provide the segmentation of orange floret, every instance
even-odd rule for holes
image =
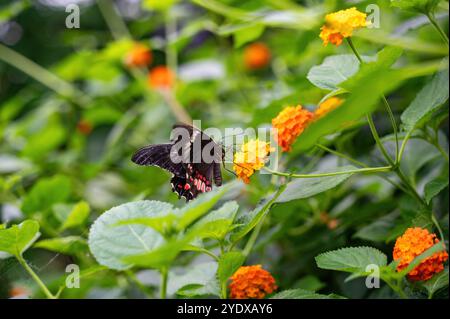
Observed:
[[[230,290],[230,298],[235,299],[261,299],[275,291],[277,288],[275,280],[270,273],[262,268],[261,265],[256,265],[252,266],[242,266],[235,272],[231,278],[231,282],[229,286]]]
[[[415,258],[424,252],[435,244],[439,242],[435,234],[430,234],[428,230],[417,227],[413,228],[408,228],[403,235],[397,238],[393,252],[393,256],[394,260],[398,261],[397,271],[401,271],[407,267]],[[435,274],[444,270],[444,263],[448,258],[448,253],[445,251],[441,251],[436,253],[422,261],[419,265],[409,272],[408,277],[410,280],[417,281],[428,280]]]
[[[314,117],[313,113],[303,108],[300,105],[295,107],[287,107],[276,116],[272,121],[272,125],[275,130],[275,138],[277,142],[280,146],[284,152],[290,151],[292,145],[295,141],[298,136],[303,132],[306,127]]]
[[[271,57],[270,49],[263,43],[254,43],[245,48],[244,55],[244,63],[247,68],[252,70],[256,69],[260,69],[265,67],[269,64]]]

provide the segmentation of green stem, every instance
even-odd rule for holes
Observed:
[[[309,174],[298,174],[286,173],[275,171],[265,167],[263,169],[270,173],[274,175],[289,177],[296,178],[316,178],[342,175],[358,173],[368,173],[385,172],[389,172],[394,168],[391,166],[384,166],[382,167],[373,167],[363,168],[345,171],[325,173]]]
[[[84,108],[89,102],[89,98],[70,83],[63,80],[56,75],[44,68],[22,55],[4,45],[0,44],[0,59],[21,71],[63,97],[69,98],[72,102]]]
[[[221,283],[221,299],[227,299],[227,282],[225,279],[225,281]]]
[[[427,12],[426,15],[432,24],[438,32],[443,40],[446,44],[448,47],[449,45],[449,39],[445,32],[444,31],[439,25],[433,14],[431,12]]]
[[[199,252],[201,252],[209,256],[215,260],[215,261],[219,261],[219,257],[217,256],[213,253],[207,249],[201,248],[199,248]]]
[[[391,108],[385,96],[382,94],[382,99],[389,116],[394,133],[395,137],[396,145],[396,163],[398,163],[398,154],[399,150],[398,149],[399,145],[398,138],[398,131],[396,122]],[[394,165],[394,163],[388,154],[380,140],[379,142],[379,137],[371,115],[367,115],[367,116],[372,134],[376,140],[378,146],[385,157],[389,164]],[[364,62],[353,43],[350,37],[347,40],[347,41],[354,54],[360,63],[363,64]]]
[[[19,262],[30,275],[38,285],[44,293],[48,299],[56,299],[56,298],[49,290],[40,278],[27,263],[23,257],[23,256],[19,254],[15,257],[17,258]]]
[[[177,55],[176,46],[172,44],[172,40],[176,35],[176,18],[170,14],[170,8],[165,11],[165,25],[166,47],[166,54],[167,64],[172,71],[177,75]]]
[[[403,140],[399,151],[399,155],[397,161],[399,164],[401,161],[403,156],[407,143],[411,136],[413,132],[411,129],[410,131],[408,131]]]
[[[243,250],[243,254],[246,258],[248,256],[253,248],[254,244],[255,244],[263,225],[264,219],[265,221],[265,216],[263,216],[253,231]]]
[[[433,212],[431,212],[431,219],[439,233],[440,236],[440,240],[443,241],[444,241],[444,235],[442,230]]]
[[[356,49],[356,48],[353,43],[351,38],[349,37],[345,39],[347,40],[347,42],[352,50],[354,54],[360,63],[362,64],[364,63],[363,60],[360,55]]]
[[[395,166],[394,162],[389,155],[386,149],[382,143],[376,128],[371,114],[367,114],[367,119],[371,132],[376,143],[381,152],[387,161],[391,166]]]
[[[108,0],[97,0],[97,4],[99,8],[101,13],[104,17],[109,29],[110,29],[112,34],[115,39],[128,38],[132,38],[123,20],[119,17],[112,1]]]
[[[395,162],[398,163],[399,146],[398,129],[395,119],[395,118],[389,103],[384,95],[382,95],[382,99],[385,106],[385,108],[389,116],[393,130],[395,138]]]
[[[160,294],[160,298],[162,299],[166,299],[167,291],[168,273],[168,267],[163,267],[160,272],[161,272],[161,281]]]
[[[342,153],[335,150],[333,150],[325,146],[320,144],[316,144],[317,147],[329,153],[333,154],[337,156],[345,159],[359,166],[366,167],[367,167],[367,165],[347,155]]]
[[[347,155],[331,149],[325,146],[320,144],[316,144],[316,146],[330,153],[348,160],[349,161],[359,166],[366,168],[369,168],[367,167],[369,166],[364,163],[354,159]],[[381,178],[385,180],[392,185],[400,189],[405,192],[407,192],[407,190],[401,185],[391,180],[387,177],[385,176],[380,176]]]

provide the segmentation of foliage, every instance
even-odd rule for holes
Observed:
[[[26,287],[31,298],[174,298],[229,298],[230,277],[243,265],[260,265],[274,277],[279,290],[265,298],[301,299],[379,298],[385,292],[401,298],[448,298],[448,266],[425,282],[411,282],[406,274],[432,255],[447,249],[449,215],[448,178],[448,84],[448,4],[438,0],[408,0],[374,1],[381,14],[379,28],[367,8],[373,1],[356,1],[357,10],[368,14],[373,23],[343,36],[341,46],[324,46],[319,36],[326,14],[349,8],[349,1],[189,0],[146,0],[129,2],[100,0],[81,5],[80,29],[64,26],[68,14],[63,6],[20,0],[0,4],[0,298],[13,297],[14,288]],[[171,191],[170,174],[160,168],[136,166],[130,159],[134,151],[147,144],[168,143],[173,123],[200,119],[202,128],[272,128],[274,118],[287,107],[299,106],[305,115],[298,124],[294,115],[286,120],[289,143],[282,151],[275,140],[264,144],[264,156],[236,177],[232,171],[247,163],[236,163],[235,152],[250,154],[251,136],[246,136],[245,144],[225,148],[227,161],[222,166],[223,185],[186,203]],[[401,272],[391,254],[396,240],[409,227],[426,228],[441,241],[420,254]],[[66,286],[67,266],[73,263],[80,268],[81,287],[73,290]],[[315,111],[333,96],[340,103],[320,116]],[[129,56],[137,44],[145,56],[130,63]],[[364,284],[374,278],[381,280],[381,289],[371,289]],[[295,134],[288,129],[301,124]],[[8,271],[16,266],[26,272]]]

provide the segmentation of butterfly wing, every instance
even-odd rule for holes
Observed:
[[[175,137],[170,138],[172,143],[166,144],[149,145],[138,150],[132,157],[132,161],[138,165],[151,166],[157,166],[167,170],[173,174],[171,179],[172,191],[178,194],[179,197],[184,197],[188,201],[196,198],[198,194],[211,191],[213,181],[217,187],[222,184],[222,178],[220,164],[223,159],[224,150],[207,135],[196,128],[187,124],[179,123],[174,125],[172,133]],[[179,153],[174,155],[182,155],[180,163],[173,163],[171,153],[177,152]],[[213,156],[207,162],[203,161],[202,154],[205,149]],[[172,147],[178,143],[181,143],[181,148]]]
[[[155,145],[150,145],[142,148],[135,152],[135,153],[132,157],[132,161],[138,165],[147,166],[157,166],[166,170],[177,176],[185,175],[185,169],[181,163],[174,163],[171,159],[170,155],[172,144],[157,144]]]

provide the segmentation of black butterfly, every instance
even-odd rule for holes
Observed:
[[[207,135],[195,127],[185,124],[177,124],[173,126],[172,132],[176,137],[171,139],[171,143],[151,145],[141,148],[133,155],[132,160],[135,164],[146,166],[158,166],[174,174],[171,179],[172,191],[178,194],[179,198],[183,197],[188,201],[196,198],[198,194],[208,192],[212,190],[212,181],[217,186],[221,186],[222,182],[220,163],[224,161],[225,151]]]

